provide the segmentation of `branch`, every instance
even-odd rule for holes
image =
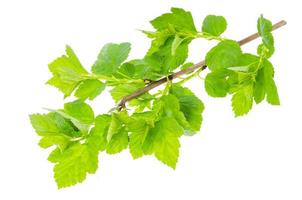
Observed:
[[[163,84],[168,80],[172,80],[190,72],[192,72],[200,68],[203,70],[207,68],[205,61],[200,61],[202,62],[197,63],[186,69],[182,70],[179,71],[172,74],[167,77],[164,77],[156,81],[154,81],[149,84],[145,87],[138,90],[126,96],[120,101],[118,105],[118,109],[120,110],[125,107],[126,102],[127,102],[151,90],[152,89],[157,87]],[[258,38],[259,36],[258,32],[253,34],[239,41],[238,42],[240,46],[241,46],[254,40]],[[282,20],[277,23],[273,25],[272,30],[275,30],[285,25],[286,25],[286,21]]]

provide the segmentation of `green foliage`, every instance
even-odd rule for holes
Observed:
[[[54,177],[57,183],[58,188],[67,187],[83,181],[86,177],[86,173],[95,173],[97,169],[98,165],[98,151],[96,151],[91,147],[85,144],[76,143],[70,147],[65,151],[62,154],[56,163],[54,167]]]
[[[49,79],[47,83],[57,88],[61,91],[62,91],[65,96],[66,97],[70,95],[79,83],[79,82],[83,80],[83,76],[89,73],[85,70],[72,49],[68,46],[66,46],[66,55],[64,55],[58,58],[51,63],[49,65],[49,69],[53,76],[51,79]]]
[[[274,52],[274,39],[272,33],[271,34],[272,28],[272,23],[268,20],[263,17],[263,15],[261,15],[258,19],[257,26],[258,32],[262,39],[262,43],[258,48],[258,54],[261,55],[263,50],[264,52],[265,50],[265,57],[270,57]]]
[[[206,63],[210,70],[214,70],[213,71],[226,68],[231,67],[237,66],[239,61],[242,54],[242,53],[241,49],[239,45],[236,41],[226,40],[225,41],[221,41],[218,45],[214,47],[207,53],[206,58]]]
[[[278,93],[274,79],[274,70],[272,64],[267,60],[274,53],[274,40],[271,32],[272,30],[272,23],[261,15],[258,20],[257,26],[258,32],[262,39],[262,41],[257,50],[259,56],[243,53],[242,52],[238,44],[234,41],[223,41],[209,51],[206,56],[206,62],[209,68],[212,72],[207,75],[205,81],[205,88],[208,94],[213,97],[223,97],[228,94],[232,94],[232,107],[236,117],[247,114],[251,109],[254,101],[258,104],[266,97],[268,103],[275,105],[279,105],[280,103]]]
[[[175,169],[179,154],[179,146],[180,148],[179,137],[182,135],[183,131],[181,127],[176,120],[172,117],[162,117],[159,121],[155,123],[154,127],[149,132],[144,142],[143,146],[143,150],[148,154],[154,154],[157,159],[161,161],[165,164]]]
[[[47,114],[36,114],[30,115],[30,117],[31,123],[38,135],[42,137],[39,143],[39,145],[43,148],[47,148],[53,145],[57,145],[60,149],[64,150],[70,143],[70,139],[79,135],[78,133],[73,127],[70,121],[64,118],[60,115],[56,113],[52,112],[51,112]]]
[[[75,93],[75,96],[83,100],[87,99],[92,100],[102,92],[105,88],[105,84],[98,80],[94,79],[87,79],[82,82],[78,88]]]
[[[199,75],[202,69],[185,73],[180,81],[170,81],[171,75],[177,69],[185,70],[194,64],[187,61],[190,43],[195,39],[200,38],[219,41],[206,55],[205,61],[210,71],[205,78],[205,89],[210,97],[225,97],[232,94],[232,107],[236,117],[247,114],[251,110],[254,101],[258,104],[266,98],[267,102],[273,105],[280,105],[279,97],[274,79],[274,69],[268,58],[274,53],[274,40],[271,33],[273,24],[262,16],[258,19],[257,28],[262,41],[257,50],[258,55],[244,53],[236,41],[219,37],[227,28],[227,23],[223,16],[209,15],[204,19],[201,32],[197,32],[191,13],[180,8],[172,8],[170,13],[164,14],[150,21],[155,31],[143,31],[151,40],[151,46],[143,58],[126,61],[130,51],[130,43],[112,43],[106,44],[101,50],[89,73],[83,66],[71,48],[66,45],[66,54],[58,58],[48,65],[53,76],[47,83],[57,88],[67,97],[72,95],[77,99],[73,101],[67,100],[62,109],[55,109],[45,114],[34,114],[30,115],[31,124],[41,138],[39,144],[43,148],[53,148],[48,158],[50,162],[54,164],[54,177],[59,188],[67,187],[82,182],[90,174],[95,173],[98,167],[98,156],[100,151],[109,154],[119,153],[128,148],[134,160],[147,155],[153,155],[161,162],[174,169],[178,160],[181,136],[193,135],[199,132],[202,125],[204,105],[200,99],[188,88],[181,86],[184,82]],[[86,100],[93,100],[105,90],[109,90],[114,102],[120,103],[106,114],[96,115]],[[148,85],[159,84],[152,81],[166,78],[167,82],[165,88],[152,92],[146,91],[142,94],[130,99],[126,102],[122,101],[125,96],[132,95]]]
[[[167,13],[160,16],[152,20],[151,23],[155,29],[160,30],[164,30],[168,28],[169,28],[170,24],[172,26],[176,29],[180,31],[193,32],[197,32],[195,27],[193,19],[191,13],[184,10],[185,9],[177,8],[171,8],[171,13]]]
[[[111,75],[115,73],[120,65],[126,60],[130,51],[130,43],[125,43],[117,44],[109,43],[104,46],[101,50],[98,56],[98,58],[94,65],[92,67],[92,72],[96,74],[107,75]]]
[[[202,26],[202,30],[203,32],[213,36],[218,36],[222,34],[226,29],[227,27],[227,23],[224,17],[222,16],[208,15],[204,20]]]
[[[200,129],[202,121],[202,117],[201,113],[203,112],[204,108],[204,106],[201,100],[197,97],[196,97],[194,93],[187,88],[182,87],[180,86],[174,85],[171,89],[171,94],[175,95],[177,98],[179,102],[179,108],[181,112],[183,112],[187,122],[188,122],[189,126],[185,133],[191,135],[198,132]]]
[[[227,80],[229,71],[225,70],[217,70],[219,71],[214,71],[210,73],[208,73],[205,79],[205,89],[210,96],[215,97],[225,97],[229,91],[230,85],[229,85]]]
[[[160,74],[166,75],[176,68],[183,64],[188,56],[188,47],[191,42],[197,35],[197,33],[191,13],[179,8],[172,8],[171,13],[167,13],[160,16],[156,18],[151,21],[152,26],[156,29],[156,32],[144,31],[149,38],[153,39],[151,46],[144,59],[148,63],[152,66],[152,70]]]
[[[252,85],[247,85],[242,88],[237,92],[233,95],[232,100],[232,105],[235,116],[240,116],[245,114],[249,112],[249,111],[252,107],[253,103],[253,89]]]

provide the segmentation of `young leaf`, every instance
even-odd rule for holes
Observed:
[[[187,62],[189,63],[186,63],[181,66],[181,70],[184,70],[188,68],[193,66],[195,64],[191,62]],[[191,73],[193,72],[188,72]]]
[[[98,151],[92,151],[89,146],[84,144],[76,143],[65,151],[63,153],[60,158],[58,163],[54,166],[54,176],[56,181],[59,188],[67,187],[81,182],[86,179],[86,173],[93,173],[97,170],[98,164]]]
[[[89,136],[87,139],[86,143],[90,146],[94,148],[98,151],[102,151],[106,149],[107,143],[107,135],[108,131],[111,121],[111,116],[107,114],[102,114],[104,115],[98,115],[95,119],[95,124],[93,128],[90,132]]]
[[[116,102],[120,101],[121,99],[129,94],[134,92],[139,89],[144,87],[145,84],[142,82],[138,82],[140,83],[128,83],[119,85],[113,88],[110,92],[110,93],[112,97],[115,101]]]
[[[192,131],[190,125],[186,119],[184,115],[185,114],[180,111],[180,106],[179,101],[177,98],[177,97],[170,93],[169,95],[162,96],[158,101],[154,102],[154,106],[153,109],[158,111],[160,117],[171,117],[175,119],[179,124],[181,126],[186,130],[191,133]]]
[[[73,102],[65,103],[64,106],[64,112],[70,116],[85,124],[89,124],[93,123],[94,119],[94,114],[92,108],[87,104],[81,101],[75,101]]]
[[[129,53],[131,48],[130,43],[122,43],[118,44],[110,43],[104,46],[101,50],[95,63],[92,67],[92,72],[96,74],[105,75],[111,75],[115,73],[120,65],[127,59]]]
[[[251,54],[245,53],[243,54],[242,54],[239,60],[238,66],[234,66],[233,69],[237,67],[244,67],[247,69],[245,70],[238,70],[236,71],[247,72],[255,72],[253,71],[258,70],[258,67],[260,58],[257,56]],[[230,69],[229,67],[228,69]]]
[[[55,111],[56,112],[63,116],[64,118],[68,119],[84,134],[88,133],[88,131],[90,127],[94,121],[94,113],[91,107],[87,104],[82,101],[78,100],[77,101],[66,103],[64,105],[64,109]]]
[[[80,99],[84,100],[88,98],[88,99],[92,100],[100,94],[105,88],[105,84],[98,80],[94,79],[87,79],[82,82],[78,88],[75,93],[75,96],[79,98]]]
[[[265,48],[270,52],[266,53],[266,57],[270,57],[274,52],[274,39],[272,33],[271,35],[272,27],[272,23],[268,20],[263,17],[263,15],[261,15],[258,19],[257,23],[257,27],[259,35],[261,36],[262,40],[264,46],[259,46],[262,48],[258,48],[261,49],[263,49],[263,47],[267,47]],[[260,53],[258,49],[258,51],[259,54]]]
[[[151,62],[152,69],[161,69],[157,72],[165,75],[185,62],[188,52],[188,46],[192,39],[193,39],[197,32],[190,12],[187,12],[182,9],[178,8],[172,8],[171,11],[173,13],[167,13],[162,15],[151,21],[151,23],[156,30],[157,28],[157,32],[145,32],[150,38],[154,38],[151,46],[145,58],[146,62]],[[183,37],[179,37],[178,33],[185,35],[187,35]]]
[[[130,117],[130,121],[126,124],[128,130],[130,134],[129,139],[129,146],[130,152],[134,160],[135,159],[136,159],[143,156],[144,152],[142,147],[146,137],[150,129],[150,128],[154,127],[155,122],[157,117],[156,113],[153,111],[148,111],[144,112],[136,112]]]
[[[51,163],[56,163],[60,161],[62,157],[62,155],[63,155],[61,150],[59,149],[61,148],[55,148],[50,154],[48,157],[48,161],[53,162]]]
[[[83,67],[76,56],[71,47],[67,46],[66,47],[66,55],[64,55],[58,58],[51,63],[49,65],[49,69],[53,75],[53,77],[47,81],[47,83],[57,88],[64,93],[65,97],[70,96],[70,95],[77,86],[82,79],[83,79],[83,75],[87,75],[88,73]]]
[[[232,106],[236,117],[239,116],[243,116],[241,115],[247,114],[252,107],[253,103],[253,89],[252,85],[248,85],[246,86],[233,95],[232,100]]]
[[[194,93],[187,88],[176,85],[172,85],[170,92],[177,98],[179,102],[180,110],[184,115],[186,119],[186,120],[190,125],[190,130],[185,130],[187,134],[191,135],[199,131],[201,126],[202,120],[202,113],[204,109],[204,105],[201,100],[197,97],[196,97]]]
[[[120,129],[118,133],[114,134],[108,143],[106,148],[106,152],[109,154],[115,154],[120,152],[128,147],[128,134],[124,127]]]
[[[276,85],[273,78],[274,76],[274,70],[272,64],[267,60],[265,60],[263,64],[264,64],[263,69],[266,94],[267,94],[267,102],[273,105],[280,105],[280,102],[278,92],[276,86]]]
[[[126,76],[131,77],[130,79],[152,80],[156,80],[161,77],[162,77],[162,74],[160,74],[161,66],[158,65],[158,61],[155,61],[151,59],[147,59],[147,57],[143,58],[145,59],[138,59],[132,60],[126,63],[124,63],[114,76],[117,77],[121,77],[121,73]]]
[[[80,100],[77,100],[72,102],[66,103],[64,105],[64,109],[63,111],[72,118],[73,118],[84,124],[92,124],[94,121],[94,113],[91,107],[86,103]],[[72,119],[71,120],[72,122]]]
[[[42,148],[48,148],[54,145],[56,145],[61,149],[63,150],[64,149],[70,144],[71,139],[72,138],[63,134],[57,134],[59,135],[54,135],[46,136],[42,137],[40,141],[39,142],[39,146]]]
[[[230,86],[227,80],[228,72],[227,70],[218,70],[207,74],[206,78],[205,79],[205,88],[208,94],[213,97],[225,97],[229,91]]]
[[[150,32],[144,31],[144,32],[148,37],[152,39],[151,47],[149,49],[146,55],[150,56],[151,55],[155,52],[159,50],[165,43],[168,39],[168,38],[172,37],[176,34],[175,30],[167,29],[165,30],[163,30],[155,32]]]
[[[253,94],[255,102],[258,104],[264,100],[266,94],[265,83],[264,69],[263,68],[258,71],[255,79],[254,88]]]
[[[209,34],[214,36],[218,36],[222,34],[226,29],[227,27],[227,23],[224,17],[222,16],[208,15],[204,20],[202,26],[202,31]]]
[[[64,150],[70,143],[71,138],[73,137],[77,137],[78,135],[74,129],[71,123],[57,113],[51,112],[52,113],[44,114],[36,114],[30,115],[30,120],[33,127],[39,136],[43,136],[42,137],[39,144],[42,148],[47,148],[53,145],[57,145],[60,149]]]
[[[135,121],[131,123],[130,128],[131,133],[129,137],[129,146],[130,152],[134,160],[135,159],[136,159],[143,156],[144,152],[143,151],[142,146],[148,133],[150,127],[142,120],[135,120]]]
[[[266,86],[267,98],[267,102],[273,105],[280,105],[280,102],[277,89],[276,85],[273,79],[271,79],[265,84],[267,84]]]
[[[120,130],[122,127],[122,122],[119,120],[118,115],[117,113],[113,113],[111,116],[111,119],[110,124],[108,128],[107,138],[107,142],[110,142],[111,139],[113,135],[114,135],[120,132]]]
[[[197,32],[195,27],[193,19],[191,13],[184,10],[180,8],[172,8],[171,11],[171,13],[167,13],[160,16],[151,21],[151,23],[155,29],[160,30],[164,30],[169,28],[169,25],[174,27],[175,28],[180,31],[189,32]]]
[[[280,105],[280,102],[278,92],[273,78],[274,76],[274,70],[272,65],[269,61],[265,59],[262,63],[262,68],[259,69],[257,73],[254,85],[254,99],[256,103],[260,103],[265,97],[266,95],[267,102],[273,105]]]
[[[151,129],[146,138],[143,145],[143,149],[146,154],[152,154],[154,153],[156,158],[165,164],[174,169],[175,169],[179,154],[179,150],[180,144],[178,138],[182,135],[183,131],[181,127],[174,118],[169,117],[165,117],[158,121],[155,125],[155,127]]]
[[[207,54],[205,59],[206,63],[210,70],[217,70],[229,67],[238,66],[238,64],[242,55],[242,53],[241,49],[239,45],[236,41],[226,40],[221,42],[210,50]]]
[[[172,48],[171,52],[172,50],[171,55],[174,56],[175,56],[176,52],[176,51],[178,47],[184,40],[184,38],[181,38],[177,35],[176,35],[172,43]]]
[[[186,39],[181,42],[177,47],[177,50],[176,48],[173,56],[172,53],[172,46],[174,39],[175,38],[171,37],[167,39],[167,40],[164,44],[159,50],[155,52],[151,55],[147,55],[144,59],[145,61],[151,65],[153,69],[159,69],[158,73],[164,74],[164,75],[175,69],[181,65],[185,62],[188,56],[188,47],[192,39]]]

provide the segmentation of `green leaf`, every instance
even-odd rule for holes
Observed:
[[[135,112],[141,112],[145,110],[146,109],[150,109],[151,107],[152,101],[154,98],[155,97],[148,93],[147,93],[140,97],[141,98],[131,100],[128,105],[134,108],[135,110]]]
[[[252,107],[253,103],[253,89],[252,85],[248,85],[244,87],[232,96],[232,106],[236,117],[244,115],[248,113]]]
[[[75,101],[67,103],[64,104],[64,112],[73,118],[77,119],[80,122],[84,124],[92,124],[94,120],[94,114],[92,108],[87,104],[82,101],[76,100],[78,101]]]
[[[180,31],[189,32],[197,32],[195,27],[193,19],[191,13],[184,10],[180,8],[171,8],[171,13],[167,13],[160,16],[151,21],[151,23],[154,28],[158,30],[164,30],[169,28],[169,26],[171,26]]]
[[[156,30],[158,31],[154,32],[150,32],[144,31],[148,36],[153,39],[151,46],[144,60],[150,65],[153,70],[162,75],[166,75],[170,72],[178,67],[184,63],[188,55],[188,46],[197,33],[191,14],[191,13],[179,8],[172,8],[171,11],[173,13],[167,13],[162,15],[151,21],[151,23]]]
[[[58,162],[54,168],[54,176],[56,181],[59,188],[67,187],[81,182],[86,179],[87,173],[93,173],[97,170],[98,164],[98,151],[92,151],[88,145],[77,143],[72,146],[62,153],[61,157]]]
[[[135,159],[136,159],[143,156],[144,155],[143,148],[143,144],[148,133],[150,129],[150,128],[154,127],[155,122],[157,117],[156,113],[152,111],[147,111],[145,112],[136,112],[130,117],[130,121],[126,124],[128,130],[130,134],[129,139],[129,146],[130,152],[134,160]]]
[[[268,20],[263,17],[263,15],[262,15],[258,18],[257,25],[258,32],[262,39],[263,45],[263,46],[261,45],[259,49],[264,49],[262,48],[265,47],[268,51],[266,54],[266,56],[267,58],[271,56],[274,52],[274,39],[272,33],[271,34],[272,29],[272,25],[271,21]],[[261,55],[261,50],[260,51],[258,50],[259,55]]]
[[[88,74],[88,73],[83,67],[76,56],[71,47],[67,46],[66,47],[66,55],[64,55],[58,58],[51,63],[49,65],[49,69],[53,75],[53,77],[47,81],[47,83],[57,88],[64,93],[65,97],[70,96],[70,95],[77,86],[82,79],[83,81],[83,76]]]
[[[174,53],[174,56],[172,53],[172,46],[174,39],[174,37],[169,37],[165,43],[161,46],[159,50],[155,52],[151,55],[148,55],[144,58],[145,62],[149,63],[153,69],[160,70],[156,72],[166,75],[167,74],[181,65],[185,62],[188,56],[188,46],[192,40],[193,39],[187,38],[189,39],[184,39],[177,47],[177,48]]]
[[[50,113],[48,114],[34,114],[30,115],[30,120],[33,127],[37,133],[37,134],[41,136],[50,135],[54,133],[58,133],[60,132],[60,128],[58,127],[56,122],[54,119],[56,114]]]
[[[71,138],[68,136],[61,134],[59,135],[44,136],[43,139],[42,137],[39,143],[39,146],[43,148],[48,148],[54,145],[57,145],[60,149],[64,149],[70,144]]]
[[[78,135],[74,129],[71,123],[57,113],[51,112],[52,113],[44,114],[34,114],[30,115],[30,120],[33,127],[39,136],[42,136],[41,141],[40,139],[39,145],[43,148],[47,148],[51,146],[56,145],[62,150],[66,148],[70,143],[71,138],[74,137],[78,137]]]
[[[180,106],[179,101],[176,96],[172,95],[174,94],[171,94],[163,96],[156,102],[154,102],[154,106],[153,109],[157,109],[160,116],[161,117],[173,117],[179,124],[181,126],[187,131],[190,133],[192,132],[190,125],[186,119],[184,115],[185,114],[180,111]]]
[[[62,157],[62,155],[63,155],[61,150],[59,149],[61,148],[55,148],[50,154],[48,157],[48,161],[53,162],[51,163],[56,163],[60,161]]]
[[[197,97],[196,97],[194,93],[187,88],[175,85],[174,84],[171,88],[170,92],[178,99],[180,107],[180,111],[185,115],[186,120],[190,125],[190,130],[186,130],[187,134],[191,135],[199,131],[201,126],[202,120],[202,113],[204,109],[204,105],[201,100]]]
[[[276,85],[273,78],[274,76],[274,70],[272,64],[267,60],[265,60],[263,64],[264,64],[263,69],[265,84],[265,88],[267,96],[267,102],[273,105],[280,105],[280,102],[278,93]]]
[[[148,125],[152,127],[154,126],[155,121],[157,121],[158,113],[152,110],[152,111],[139,112],[133,113],[134,114],[130,117],[131,121],[130,119],[128,126],[129,125],[132,123],[133,126],[134,124],[134,127],[140,123],[136,121],[142,121]],[[137,129],[138,128],[129,127],[131,131],[132,130],[134,129],[137,130]]]
[[[239,60],[239,61],[238,65],[233,67],[233,70],[234,71],[249,72],[253,72],[257,70],[258,70],[259,60],[260,58],[257,56],[251,54],[245,53],[243,54],[242,54]],[[245,68],[245,70],[234,70],[236,68]],[[232,69],[232,68],[228,68],[228,69]]]
[[[90,146],[94,148],[98,151],[102,151],[106,149],[107,143],[107,135],[108,131],[111,121],[111,116],[107,114],[102,114],[104,115],[98,115],[95,119],[95,125],[91,131],[90,132],[89,136],[86,141],[86,143]]]
[[[66,103],[64,105],[64,109],[60,110],[54,110],[54,112],[56,112],[63,116],[64,118],[68,119],[84,134],[88,133],[88,131],[90,127],[94,121],[94,114],[92,108],[87,104],[80,100],[77,100],[72,102]]]
[[[126,60],[130,51],[131,46],[130,43],[122,43],[118,44],[110,43],[104,46],[101,50],[98,56],[98,58],[94,65],[92,67],[92,72],[96,74],[103,75],[111,75],[115,73],[120,65]]]
[[[269,61],[265,59],[262,63],[262,68],[259,69],[256,76],[254,86],[254,99],[256,103],[260,103],[265,97],[266,95],[267,102],[273,105],[280,105],[280,102],[278,93],[276,85],[273,78],[274,76],[274,70],[272,65]]]
[[[228,72],[229,71],[223,70],[218,70],[207,74],[207,75],[205,79],[205,88],[208,94],[213,97],[225,97],[229,91],[230,86],[227,80]]]
[[[148,56],[152,55],[152,54],[160,49],[170,37],[172,37],[176,34],[175,30],[167,29],[165,30],[163,30],[155,32],[150,32],[144,31],[145,35],[146,33],[148,37],[152,39],[151,47],[149,49],[147,53]]]
[[[75,93],[75,96],[79,98],[80,99],[84,100],[88,98],[88,99],[92,100],[100,94],[105,88],[105,84],[98,80],[94,79],[87,79],[82,82],[78,88]]]
[[[144,87],[146,85],[142,82],[138,82],[140,83],[131,83],[121,84],[113,88],[110,92],[110,93],[112,97],[115,101],[116,102],[120,101],[121,99],[129,94],[130,94],[138,90],[139,89]]]
[[[174,118],[169,117],[165,117],[158,121],[155,125],[155,127],[151,129],[146,138],[143,145],[144,152],[147,154],[152,154],[154,153],[156,158],[165,164],[174,169],[175,169],[179,154],[179,146],[180,148],[179,137],[182,135],[183,131],[181,127]]]
[[[266,86],[267,98],[267,102],[273,105],[280,105],[280,102],[277,89],[276,85],[273,79],[269,80]]]
[[[181,66],[181,70],[184,70],[188,68],[193,66],[195,64],[191,62],[187,62],[189,63],[186,63]],[[188,72],[191,73],[193,72]]]
[[[160,73],[160,66],[159,66],[156,64],[152,63],[152,60],[148,60],[144,58],[145,59],[140,59],[132,60],[124,64],[128,65],[126,66],[122,66],[118,71],[118,73],[120,72],[133,79],[150,80],[156,80],[162,76],[163,75],[158,73]],[[121,75],[117,75],[117,74],[114,76],[119,77],[121,77]],[[124,72],[127,70],[129,72]]]
[[[89,129],[92,124],[94,120],[94,114],[92,108],[87,104],[80,100],[77,100],[72,102],[66,103],[64,105],[64,109],[56,110],[54,110],[48,109],[54,112],[71,121],[74,126],[79,130],[80,130],[82,134],[87,134],[89,130]]]
[[[134,120],[136,121],[132,122],[130,126],[131,126],[130,131],[131,133],[129,137],[129,146],[130,152],[133,158],[135,159],[143,156],[144,152],[143,151],[142,146],[147,135],[150,127],[142,120]]]
[[[227,23],[224,17],[223,16],[209,15],[204,19],[202,26],[202,31],[209,34],[214,36],[218,36],[222,34],[226,29],[227,27]]]
[[[172,43],[172,47],[170,48],[172,48],[171,52],[172,50],[171,55],[174,56],[175,56],[176,52],[176,51],[178,47],[185,39],[186,38],[181,38],[177,35],[176,35]]]
[[[109,154],[115,154],[120,152],[128,147],[128,134],[124,127],[120,129],[118,133],[114,134],[108,143],[106,148],[106,152]]]
[[[255,102],[258,104],[263,101],[263,98],[264,100],[266,94],[265,83],[264,69],[262,67],[257,73],[255,80],[254,87],[254,94],[253,94]]]
[[[119,120],[118,115],[117,113],[113,113],[111,116],[111,120],[110,124],[108,128],[107,138],[107,142],[109,142],[111,140],[112,136],[118,133],[122,127],[122,122]]]
[[[236,41],[226,40],[221,42],[210,50],[207,54],[206,57],[206,64],[209,68],[211,70],[217,70],[230,67],[238,66],[242,53],[241,49],[239,45]]]
[[[119,79],[140,79],[140,77],[138,77],[138,73],[137,72],[138,70],[134,64],[130,62],[123,63],[121,66],[114,75],[114,77],[115,77]]]

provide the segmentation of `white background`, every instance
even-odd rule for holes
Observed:
[[[0,102],[1,133],[0,142],[0,199],[92,199],[155,199],[256,200],[302,200],[302,109],[301,22],[302,16],[299,1],[229,0],[225,1],[213,0],[138,0],[80,1],[50,0],[46,1],[36,0],[0,0],[0,7]],[[224,15],[228,21],[228,30],[224,35],[229,38],[240,39],[256,31],[256,20],[261,13],[274,22],[285,19],[288,25],[274,32],[276,43],[276,52],[272,59],[276,72],[275,80],[278,86],[282,106],[276,107],[263,103],[254,107],[246,117],[235,118],[231,110],[229,98],[215,99],[208,97],[205,92],[203,83],[200,79],[187,83],[205,103],[204,121],[200,133],[192,137],[182,137],[179,161],[175,172],[152,157],[146,157],[133,161],[128,150],[120,154],[111,156],[100,153],[99,169],[95,175],[90,175],[84,183],[66,189],[58,190],[52,176],[52,164],[46,160],[49,151],[40,149],[37,144],[39,140],[29,122],[28,113],[45,112],[42,107],[59,108],[63,105],[63,96],[56,89],[43,84],[51,76],[46,66],[50,61],[64,53],[65,44],[71,45],[84,65],[89,69],[102,46],[108,42],[132,42],[131,58],[141,58],[149,47],[149,40],[135,29],[150,29],[149,20],[169,10],[171,6],[180,7],[192,11],[197,27],[201,26],[202,19],[208,14]],[[202,60],[206,52],[214,43],[198,41],[191,46],[190,60],[196,62]],[[98,114],[106,111],[114,105],[107,94],[96,99],[92,104]],[[243,50],[254,53],[259,40],[246,45]]]

